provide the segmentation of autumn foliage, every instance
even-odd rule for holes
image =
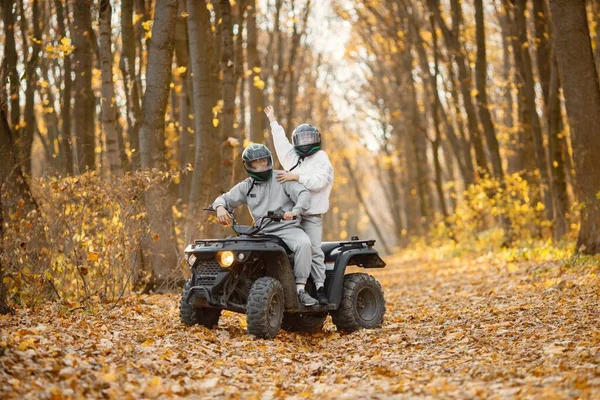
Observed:
[[[0,316],[0,398],[75,398],[79,397],[140,398],[220,397],[225,398],[364,398],[397,396],[422,397],[569,397],[592,398],[599,396],[596,350],[600,344],[600,330],[595,311],[598,302],[599,258],[571,255],[567,252],[546,247],[525,252],[505,251],[456,256],[452,249],[426,253],[418,251],[388,259],[390,266],[375,273],[386,294],[387,312],[383,328],[347,334],[337,332],[329,319],[322,333],[295,334],[282,331],[274,340],[260,340],[246,334],[244,315],[226,312],[214,330],[185,326],[178,321],[178,295],[127,296],[115,303],[98,303],[87,309],[69,309],[58,304],[18,310],[15,315]]]

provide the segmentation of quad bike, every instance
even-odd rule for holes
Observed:
[[[192,271],[192,275],[185,285],[180,302],[180,319],[187,325],[199,324],[211,328],[217,325],[222,309],[247,314],[247,332],[261,338],[274,338],[281,328],[289,331],[312,332],[322,329],[328,312],[339,331],[350,332],[363,328],[376,328],[382,324],[385,308],[384,294],[378,280],[366,273],[345,274],[347,265],[354,265],[364,268],[382,268],[386,265],[374,248],[375,240],[360,240],[354,236],[351,241],[323,242],[322,247],[325,255],[326,273],[325,289],[329,301],[328,305],[303,306],[298,300],[293,272],[294,255],[284,241],[277,236],[260,232],[270,224],[283,220],[283,213],[270,213],[251,226],[237,224],[234,215],[232,227],[237,235],[223,239],[206,239],[196,240],[185,249],[184,256]],[[316,292],[313,282],[310,278],[305,289],[314,297]]]

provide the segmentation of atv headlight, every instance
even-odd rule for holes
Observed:
[[[233,264],[234,260],[234,253],[231,251],[221,251],[217,253],[217,260],[219,263],[221,267],[229,267]]]
[[[193,266],[197,258],[194,254],[190,253],[185,253],[185,255],[184,256],[190,267],[194,267]]]

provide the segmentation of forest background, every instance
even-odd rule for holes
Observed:
[[[128,293],[158,291],[179,286],[187,273],[181,250],[191,239],[227,234],[202,208],[245,176],[240,160],[241,149],[251,141],[273,146],[263,108],[270,103],[289,136],[298,123],[310,122],[319,128],[336,173],[330,211],[324,217],[325,240],[346,239],[353,235],[375,237],[382,253],[391,254],[406,248],[446,247],[455,252],[514,250],[522,253],[532,249],[561,257],[600,253],[600,124],[595,117],[600,115],[600,1],[452,0],[342,0],[336,1],[240,0],[202,1],[96,0],[2,0],[0,27],[1,81],[0,183],[2,187],[0,223],[0,300],[3,310],[59,299],[71,307],[97,299],[111,303]]]

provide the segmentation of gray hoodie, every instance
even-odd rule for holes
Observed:
[[[236,185],[226,193],[220,196],[213,202],[212,207],[215,208],[220,205],[224,206],[227,210],[233,210],[238,206],[243,204],[247,205],[255,221],[264,216],[270,211],[295,211],[299,216],[310,207],[310,192],[301,184],[295,181],[281,183],[277,182],[276,177],[278,173],[283,172],[274,170],[269,181],[255,181],[251,178],[247,178]],[[288,225],[299,226],[299,219],[275,223],[271,223],[266,231],[272,231]]]

